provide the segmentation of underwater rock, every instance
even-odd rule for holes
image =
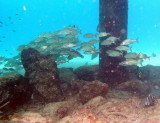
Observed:
[[[30,100],[31,94],[32,94],[32,90],[31,85],[30,85],[28,80],[23,77],[22,75],[18,74],[10,73],[12,74],[5,75],[5,76],[0,78],[0,110],[4,112],[9,111],[11,107],[11,109],[13,109],[17,107],[17,106],[22,104]]]
[[[103,83],[97,80],[94,81],[90,82],[89,82],[84,85],[79,91],[78,97],[79,101],[83,103],[83,104],[87,102],[91,99],[98,96],[104,96],[108,90],[108,85],[105,83]]]
[[[25,71],[25,77],[27,77],[34,87],[33,91],[34,99],[44,102],[49,102],[56,101],[60,100],[61,96],[61,91],[60,87],[58,71],[57,66],[53,59],[48,56],[46,56],[42,54],[36,50],[32,48],[28,48],[30,49],[24,49],[21,54],[21,58]]]
[[[122,90],[134,93],[140,94],[144,95],[142,94],[146,95],[150,93],[151,91],[151,90],[150,86],[145,83],[145,82],[135,79],[119,84],[116,88],[116,89],[121,90]]]
[[[82,106],[80,105],[82,104],[77,101],[72,100],[70,101],[66,101],[60,102],[50,103],[46,105],[45,106],[41,111],[41,114],[44,114],[42,115],[48,118],[50,118],[55,122],[70,114],[80,106]]]
[[[70,115],[65,117],[56,123],[109,123],[108,121],[104,120],[102,122],[101,118],[98,118],[93,112],[92,113],[90,109],[86,108],[81,108],[75,111],[71,114]]]
[[[100,106],[104,104],[106,101],[106,99],[105,98],[101,96],[98,96],[94,98],[88,101],[88,102],[83,105],[83,107],[85,107],[91,109],[95,109]]]
[[[78,78],[82,80],[89,81],[98,80],[99,76],[99,65],[88,65],[90,66],[86,65],[88,66],[82,66],[76,69],[74,72],[78,77]]]
[[[73,68],[60,68],[58,69],[59,71],[59,77],[62,82],[69,83],[78,79],[77,75],[73,72]]]
[[[128,73],[129,77],[126,81],[134,79],[140,79],[141,75],[141,72],[139,67],[137,66],[127,66],[126,69]]]
[[[142,80],[147,80],[151,81],[157,79],[159,79],[160,81],[160,66],[156,66],[149,65],[145,66],[141,68],[142,76]]]
[[[77,80],[73,81],[69,83],[62,84],[61,86],[63,93],[64,99],[67,99],[65,100],[70,99],[76,98],[76,96],[79,92],[80,88],[81,90],[85,84],[89,82],[88,81],[80,80]]]
[[[10,121],[8,122],[13,123],[52,123],[52,120],[44,117],[39,113],[33,112],[22,112],[17,114],[16,114],[12,116]]]

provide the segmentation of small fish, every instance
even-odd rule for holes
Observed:
[[[142,61],[138,61],[134,59],[127,59],[127,60],[119,63],[119,65],[124,66],[129,66],[136,65],[140,64],[142,67]]]
[[[154,53],[151,54],[152,57],[156,57],[157,55]]]
[[[6,36],[2,36],[2,38],[6,38]]]
[[[89,45],[84,45],[86,46],[82,46],[78,49],[81,50],[86,51],[90,51],[95,50]]]
[[[115,44],[119,39],[120,41],[120,38],[114,37],[110,37],[106,39],[107,40],[102,41],[101,45],[110,45],[114,43]]]
[[[70,43],[65,43],[67,44],[63,44],[61,48],[72,48],[76,46],[76,44]]]
[[[139,59],[139,57],[138,53],[133,53],[129,52],[131,53],[127,53],[124,57],[127,59]]]
[[[138,38],[135,40],[131,39],[127,39],[123,41],[120,45],[127,45],[135,43],[133,42],[138,42]]]
[[[1,22],[0,20],[0,24],[3,24],[2,20]]]
[[[22,20],[20,17],[18,20]]]
[[[130,48],[126,46],[119,46],[115,48],[116,50],[123,51],[131,50],[131,46]]]
[[[54,43],[55,43],[59,40],[55,38],[51,38],[47,40],[47,43],[51,44]]]
[[[37,37],[42,38],[46,38],[53,37],[53,34],[50,32],[46,32],[39,34],[39,36]]]
[[[138,53],[139,58],[142,59],[147,59],[147,57],[150,61],[150,57],[145,54],[141,53]]]
[[[91,39],[88,43],[92,45],[96,44],[96,43],[100,41],[96,39]]]
[[[110,33],[102,32],[101,32],[96,36],[99,37],[106,37],[112,35]]]
[[[145,104],[145,106],[153,106],[155,104],[156,98],[153,94],[149,94],[146,99]]]
[[[124,55],[122,53],[118,51],[109,50],[105,52],[109,55],[108,56],[114,57],[118,57]]]
[[[66,49],[68,50],[61,51],[60,54],[63,55],[71,55],[72,56],[84,58],[84,56],[82,55],[77,51],[73,49]]]
[[[12,25],[14,22],[11,22]]]
[[[19,14],[16,14],[17,17]]]
[[[92,53],[91,60],[95,59],[98,55],[100,53],[94,53],[93,55]]]
[[[10,21],[11,17],[11,16],[9,16],[8,18]]]
[[[41,42],[45,40],[45,37],[38,37],[33,41],[37,42]]]
[[[113,36],[110,37],[108,37],[107,40],[110,41],[114,43],[120,40],[121,39]]]
[[[8,71],[8,68],[3,68],[3,70]]]
[[[95,37],[95,35],[91,33],[86,33],[86,34],[82,36],[85,38],[91,38]]]
[[[44,50],[48,48],[48,46],[43,46],[39,48],[41,49],[40,50],[44,51]]]
[[[99,50],[92,49],[94,50],[85,51],[84,54],[92,54],[99,53]]]
[[[17,49],[15,50],[17,51],[21,51],[26,48],[26,45],[19,45]]]
[[[72,33],[72,31],[71,30],[66,28],[67,29],[63,29],[59,31],[55,31],[54,34],[55,35],[59,36],[68,35]]]
[[[16,70],[12,68],[8,68],[8,70],[13,71],[14,71]]]
[[[105,41],[102,41],[101,45],[103,45],[108,46],[113,44],[114,43],[107,40],[103,40]]]
[[[12,30],[12,32],[16,32],[16,30]]]

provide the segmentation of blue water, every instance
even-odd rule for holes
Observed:
[[[138,37],[139,39],[139,43],[137,44],[135,43],[133,47],[134,50],[138,52],[144,52],[148,54],[150,54],[153,52],[155,52],[160,53],[160,49],[159,48],[160,44],[159,40],[160,32],[160,16],[159,12],[160,8],[160,0],[154,0],[154,2],[150,0],[136,0],[138,2],[135,2],[135,0],[131,0],[130,0],[129,5],[129,22],[128,29],[129,29],[128,33],[128,37],[134,38]]]
[[[40,33],[45,32],[51,32],[62,29],[66,26],[71,25],[75,25],[82,29],[82,33],[84,34],[88,32],[91,33],[96,33],[96,28],[98,24],[99,18],[99,0],[44,0],[28,0],[0,0],[0,19],[3,23],[9,25],[7,26],[0,27],[0,40],[3,42],[0,42],[0,56],[11,57],[18,54],[16,50],[19,45],[26,44],[35,39]],[[139,42],[132,45],[133,51],[138,52],[143,52],[150,55],[153,52],[159,55],[160,53],[159,47],[160,45],[159,39],[160,33],[160,15],[159,13],[160,9],[159,4],[160,6],[160,0],[154,0],[154,2],[149,0],[129,0],[128,23],[128,38],[136,39],[138,36]],[[7,38],[2,38],[3,35]],[[11,16],[11,19],[7,18]],[[13,32],[14,29],[17,32]],[[13,24],[10,23],[13,22]]]
[[[31,0],[20,0],[22,1],[16,0],[6,0],[4,1],[0,0],[0,9],[1,7],[0,16],[0,21],[7,23],[8,27],[1,27],[0,29],[0,40],[3,40],[0,44],[1,48],[0,51],[0,55],[4,56],[9,57],[11,51],[13,54],[17,54],[16,49],[18,45],[25,44],[35,39],[40,33],[45,32],[53,32],[53,31],[62,29],[66,26],[70,25],[74,25],[79,26],[80,29],[82,29],[82,33],[91,32],[91,33],[95,33],[96,32],[96,28],[99,20],[98,14],[99,14],[98,4],[98,0],[44,0]],[[15,24],[8,24],[12,20]],[[3,35],[7,37],[4,39],[1,38]],[[11,20],[7,19],[9,18],[7,17],[11,16]],[[17,32],[12,32],[13,29],[17,30],[15,31]],[[20,21],[17,19],[21,18],[22,20]],[[26,9],[26,10],[23,9],[24,5]],[[20,14],[16,17],[15,14]],[[6,49],[10,51],[5,52]]]

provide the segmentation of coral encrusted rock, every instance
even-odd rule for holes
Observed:
[[[18,74],[10,73],[12,74],[8,74],[3,77],[0,78],[0,110],[4,112],[8,111],[11,107],[12,109],[30,100],[32,89],[30,85],[28,80],[23,77],[22,75]]]
[[[98,96],[104,96],[108,90],[108,85],[105,83],[103,83],[97,80],[90,82],[85,84],[79,91],[78,98],[79,101],[84,104],[85,103],[89,101],[91,99]]]
[[[119,84],[116,88],[120,90],[128,91],[134,93],[141,94],[144,95],[142,94],[146,95],[150,93],[151,92],[151,88],[149,87],[150,86],[145,83],[145,82],[135,79]]]
[[[61,91],[60,87],[58,71],[57,66],[53,59],[48,56],[46,56],[42,54],[36,50],[32,48],[27,48],[29,49],[24,49],[21,54],[21,58],[25,71],[25,77],[27,77],[28,78],[30,83],[33,84],[33,92],[34,98],[40,101],[50,102],[57,101],[59,100],[61,95]]]

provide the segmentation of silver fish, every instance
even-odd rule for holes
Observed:
[[[119,57],[123,55],[122,53],[118,51],[109,50],[105,52],[109,55],[107,56],[115,57]]]
[[[119,46],[115,48],[116,50],[123,51],[131,50],[131,46],[130,48],[126,46]]]
[[[65,50],[60,52],[61,55],[72,55],[72,56],[84,58],[84,56],[82,55],[77,51],[73,49],[67,49]]]
[[[87,33],[82,37],[87,38],[91,38],[95,37],[95,35],[91,33]]]
[[[99,32],[101,33],[97,34],[97,37],[100,37],[98,38],[102,37],[106,37],[112,35],[109,33],[103,32]]]
[[[92,53],[91,60],[95,59],[98,55],[100,53],[94,53],[93,55]]]
[[[155,104],[156,97],[152,94],[149,94],[146,99],[145,104],[145,106],[151,106]]]
[[[120,45],[127,45],[135,43],[133,42],[138,42],[138,38],[135,40],[131,39],[127,39],[123,41]]]
[[[127,60],[119,63],[119,65],[124,66],[129,66],[136,65],[140,64],[142,67],[142,61],[138,61],[134,59],[127,59]]]

